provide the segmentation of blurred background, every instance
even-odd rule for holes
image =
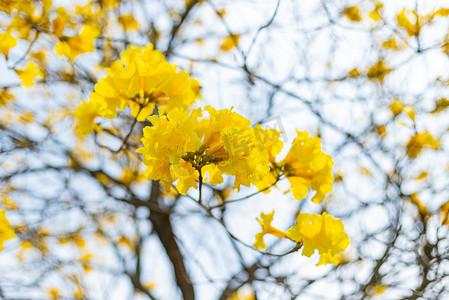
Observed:
[[[0,299],[403,299],[446,299],[448,295],[449,158],[448,154],[449,104],[449,7],[447,1],[412,1],[179,0],[0,1],[0,203],[18,237],[6,242],[0,256]],[[266,195],[254,187],[232,190],[232,177],[219,186],[204,185],[203,198],[208,209],[197,205],[198,190],[190,190],[188,196],[161,190],[158,184],[145,179],[142,158],[134,150],[141,146],[143,122],[135,123],[128,107],[113,120],[101,118],[95,121],[104,129],[89,135],[82,134],[73,114],[80,103],[88,100],[97,81],[128,46],[150,44],[201,83],[203,97],[193,107],[230,108],[251,120],[252,125],[281,130],[284,148],[279,157],[285,156],[299,129],[321,138],[323,150],[333,158],[334,189],[320,205],[310,201],[311,195],[300,201],[294,200],[284,179]],[[308,258],[292,250],[292,242],[266,237],[268,251],[258,251],[252,247],[260,227],[255,217],[276,210],[274,225],[283,230],[294,224],[298,211],[318,214],[324,211],[342,220],[351,242],[338,265],[316,266],[318,255]],[[69,52],[58,51],[58,43],[70,44]]]

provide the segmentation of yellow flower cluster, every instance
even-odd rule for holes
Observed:
[[[0,250],[3,250],[3,244],[5,241],[16,237],[15,233],[8,220],[5,215],[5,211],[4,210],[0,210]]]
[[[280,132],[273,129],[265,130],[259,125],[254,128],[250,128],[250,121],[239,115],[229,110],[216,110],[209,106],[205,108],[209,113],[210,119],[197,120],[202,116],[201,110],[195,110],[189,113],[178,110],[172,110],[160,117],[153,116],[149,118],[154,127],[145,127],[142,141],[145,146],[138,151],[144,155],[144,163],[147,167],[146,175],[149,179],[158,180],[165,184],[170,184],[179,179],[177,187],[181,193],[185,194],[190,187],[196,187],[196,182],[199,178],[199,169],[203,178],[208,179],[213,186],[223,182],[223,174],[235,176],[234,188],[239,189],[240,185],[249,186],[253,184],[266,193],[283,175],[289,180],[294,198],[298,200],[305,198],[310,188],[316,192],[312,200],[319,203],[331,189],[333,178],[331,174],[333,163],[331,157],[322,152],[320,139],[315,137],[309,137],[307,132],[297,132],[298,136],[294,141],[291,149],[283,161],[276,163],[275,158],[281,151],[283,143],[279,138]]]
[[[265,234],[270,234],[282,238],[287,238],[303,246],[302,254],[309,257],[317,250],[320,255],[320,259],[317,265],[330,264],[328,263],[338,264],[340,261],[338,255],[347,248],[350,242],[348,236],[344,231],[344,227],[342,221],[331,216],[324,212],[320,215],[303,213],[299,213],[297,217],[297,224],[292,226],[286,233],[272,226],[271,223],[273,219],[274,211],[269,214],[260,213],[262,220],[258,220],[262,228],[262,232],[256,234],[256,241],[253,246],[258,249],[267,249],[263,238]]]
[[[350,244],[349,238],[344,231],[344,227],[342,221],[333,217],[325,212],[320,215],[300,213],[297,218],[297,224],[290,228],[287,232],[287,237],[294,241],[304,244],[304,248],[302,254],[308,257],[310,257],[317,249],[321,257],[318,265],[331,263],[338,264],[339,262],[338,254],[345,250]]]
[[[240,185],[249,186],[256,181],[260,181],[269,170],[268,163],[268,154],[258,138],[255,129],[250,127],[250,121],[231,110],[225,109],[218,111],[208,105],[205,109],[209,113],[209,118],[202,118],[202,109],[187,111],[176,109],[170,110],[164,116],[162,108],[158,111],[160,116],[150,116],[149,119],[153,126],[144,128],[144,135],[142,139],[144,147],[136,150],[143,154],[144,163],[147,167],[145,174],[149,179],[158,180],[169,189],[171,184],[179,179],[177,183],[177,188],[181,194],[186,194],[189,188],[197,186],[196,181],[203,177],[209,180],[212,186],[223,182],[223,174],[235,176],[234,188],[239,189]]]
[[[321,148],[321,142],[320,138],[314,137],[309,137],[307,132],[303,131],[297,131],[297,136],[293,142],[292,147],[283,161],[276,163],[273,158],[270,161],[271,172],[265,176],[264,180],[255,184],[261,190],[268,191],[268,187],[274,185],[283,174],[288,179],[291,185],[292,194],[297,201],[305,198],[310,188],[316,192],[312,199],[315,202],[320,202],[326,196],[324,195],[333,189],[332,185],[333,179],[332,172],[333,162],[331,157],[323,152]],[[279,150],[278,146],[275,146],[276,152]]]
[[[169,109],[179,108],[185,110],[194,103],[196,99],[201,98],[199,81],[189,77],[188,73],[181,71],[177,72],[177,66],[166,61],[162,53],[149,44],[145,47],[132,47],[122,53],[120,60],[114,62],[106,71],[108,75],[101,78],[95,86],[95,92],[91,94],[88,104],[81,104],[76,113],[78,120],[84,122],[83,129],[84,133],[90,133],[95,129],[93,123],[90,127],[83,119],[92,119],[93,112],[108,119],[114,119],[117,115],[117,108],[121,111],[126,107],[130,106],[132,114],[139,121],[143,121],[153,112],[156,105],[163,106]]]

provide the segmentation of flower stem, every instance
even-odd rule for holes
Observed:
[[[202,175],[201,168],[198,169],[199,173],[199,200],[199,204],[202,204],[202,189],[203,179]]]

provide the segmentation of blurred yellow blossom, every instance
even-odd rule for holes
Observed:
[[[381,82],[383,82],[384,78],[388,74],[393,70],[387,66],[382,60],[380,60],[375,63],[368,69],[367,74],[368,78],[373,79],[377,79]]]
[[[409,36],[416,36],[418,35],[420,31],[420,27],[417,23],[416,21],[417,17],[417,13],[414,11],[410,11],[404,8],[401,12],[401,13],[397,15],[397,22],[398,26],[404,29],[405,29]]]
[[[390,110],[393,114],[395,116],[399,115],[403,111],[405,106],[403,102],[398,98],[395,98],[391,104],[390,105]]]
[[[66,24],[66,20],[65,17],[61,16],[59,16],[55,18],[52,23],[52,29],[54,34],[61,37],[63,34],[64,29]]]
[[[136,150],[144,155],[144,163],[147,167],[145,174],[149,179],[162,181],[168,190],[171,184],[179,179],[177,187],[181,194],[186,194],[189,188],[195,187],[200,174],[214,185],[223,182],[223,174],[235,176],[234,188],[240,189],[240,185],[248,186],[256,181],[260,181],[269,170],[267,152],[257,137],[254,129],[250,127],[250,121],[234,112],[227,109],[217,111],[208,105],[205,109],[209,114],[209,118],[198,119],[202,116],[202,109],[196,109],[188,112],[177,109],[169,110],[165,116],[160,109],[159,116],[150,116],[149,119],[153,126],[144,128],[144,135],[142,139],[144,147]]]
[[[123,28],[125,30],[130,30],[137,31],[139,26],[139,24],[133,15],[121,15],[118,19],[118,20],[120,24]]]
[[[20,79],[21,79],[23,86],[27,87],[32,86],[35,84],[35,78],[38,77],[43,77],[43,74],[40,69],[39,64],[38,66],[35,62],[29,61],[28,62],[25,69],[21,70],[19,69],[15,70]]]
[[[427,178],[428,174],[428,172],[424,171],[422,172],[415,178],[413,179],[418,180],[422,180],[426,178]]]
[[[6,213],[5,211],[0,209],[0,250],[3,250],[4,245],[3,247],[4,242],[10,239],[16,238],[16,235],[7,218],[6,217]]]
[[[238,43],[240,39],[240,35],[234,34],[230,34],[224,38],[224,40],[220,47],[221,50],[225,52],[229,51],[236,47],[237,47]]]
[[[96,109],[91,103],[85,102],[83,101],[78,107],[76,111],[75,110],[74,115],[77,119],[81,130],[84,134],[89,134],[95,131],[99,131],[101,128],[100,126],[94,123],[95,118],[99,116],[99,115]]]
[[[449,107],[449,99],[445,98],[440,98],[435,101],[435,108],[430,112],[433,114],[441,112],[445,110]]]
[[[421,133],[416,133],[415,135],[410,138],[406,146],[407,150],[407,155],[412,158],[416,158],[424,149],[431,149],[435,150],[440,148],[440,143],[439,139],[432,136],[428,131],[425,131]]]
[[[356,22],[360,22],[362,19],[360,15],[360,11],[358,7],[356,6],[350,6],[352,7],[347,7],[343,10],[342,14],[351,21]]]
[[[59,55],[68,57],[70,60],[74,60],[77,56],[85,53],[94,51],[95,49],[94,41],[100,35],[100,30],[96,27],[92,25],[85,25],[81,31],[81,33],[77,35],[69,37],[64,36],[60,37],[60,42],[56,44],[55,49],[56,53]]]
[[[256,298],[253,290],[250,289],[240,288],[232,294],[230,298],[229,296],[226,300],[255,300]]]
[[[15,99],[15,96],[4,89],[1,91],[0,92],[0,108],[8,102]]]
[[[332,263],[337,264],[340,262],[339,254],[348,247],[350,242],[348,236],[344,231],[344,227],[342,221],[331,216],[324,212],[320,215],[318,215],[303,213],[299,213],[297,220],[297,224],[290,228],[287,232],[287,237],[299,243],[302,243],[304,247],[302,253],[305,256],[310,257],[317,249],[320,255],[320,260],[317,265]]]
[[[9,50],[17,45],[18,38],[12,36],[10,32],[6,32],[4,33],[0,33],[0,53],[2,53],[5,57],[7,59],[9,54]]]
[[[60,299],[61,295],[59,290],[55,288],[52,288],[47,291],[48,295],[51,300],[55,300]]]

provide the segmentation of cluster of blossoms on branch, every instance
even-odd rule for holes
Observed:
[[[283,142],[280,138],[281,132],[274,129],[264,129],[259,125],[252,127],[249,120],[230,109],[217,110],[210,106],[204,108],[188,109],[200,96],[200,84],[183,71],[177,71],[177,66],[167,62],[161,52],[149,45],[145,47],[133,47],[123,52],[120,59],[105,71],[109,74],[99,80],[88,102],[83,102],[75,113],[84,132],[90,133],[101,128],[93,122],[99,115],[113,120],[117,115],[117,111],[129,106],[133,117],[140,122],[147,120],[152,124],[143,129],[142,147],[136,150],[143,155],[143,163],[147,166],[145,174],[148,179],[158,181],[164,185],[167,192],[175,186],[180,194],[186,195],[191,188],[201,188],[202,184],[207,182],[213,185],[222,184],[224,175],[235,176],[234,188],[255,185],[259,190],[266,193],[279,181],[285,177],[289,180],[293,197],[298,200],[305,199],[310,188],[315,192],[312,201],[319,203],[332,188],[332,158],[322,151],[320,138],[310,137],[307,132],[297,131],[297,135],[289,152],[283,160],[276,160],[283,147]],[[262,237],[266,234],[272,234],[281,238],[287,238],[304,246],[303,254],[310,257],[317,249],[321,258],[318,264],[339,263],[338,254],[347,248],[350,240],[344,231],[342,222],[325,213],[321,215],[299,214],[295,225],[285,233],[271,227],[273,213],[266,215],[262,213],[262,232],[257,234],[254,246],[258,249],[266,247]]]
[[[168,111],[166,115],[159,109],[159,116],[152,115],[149,119],[153,126],[144,128],[144,135],[142,140],[144,147],[137,150],[144,156],[144,163],[147,167],[146,174],[149,179],[158,180],[166,185],[167,190],[171,188],[171,184],[178,180],[177,189],[182,194],[186,194],[190,187],[197,187],[196,182],[203,179],[208,179],[213,186],[223,182],[223,174],[235,176],[234,188],[240,189],[240,185],[250,186],[254,182],[260,181],[269,170],[267,152],[257,137],[258,131],[250,126],[250,121],[231,110],[225,109],[218,111],[208,105],[205,109],[209,114],[209,118],[202,118],[202,110],[198,109],[183,112],[177,109]]]
[[[156,105],[166,107],[170,110],[175,108],[186,109],[201,97],[199,81],[193,79],[184,71],[177,71],[177,66],[166,61],[162,53],[149,44],[147,47],[133,47],[123,52],[119,60],[115,61],[110,68],[106,68],[107,76],[100,78],[95,87],[95,92],[90,95],[89,102],[83,102],[78,108],[75,114],[80,123],[81,130],[85,133],[90,133],[101,128],[93,122],[98,115],[113,120],[117,115],[117,110],[121,111],[126,107],[130,106],[132,115],[140,122],[144,121],[148,116],[152,114]]]
[[[295,225],[290,228],[286,233],[272,226],[274,211],[268,214],[261,213],[261,219],[258,220],[262,228],[262,232],[256,234],[256,241],[254,247],[258,249],[267,248],[263,238],[266,234],[270,234],[280,238],[287,238],[295,242],[299,245],[304,246],[302,254],[310,258],[317,249],[320,255],[320,259],[317,265],[321,265],[331,263],[338,264],[340,260],[339,254],[347,248],[350,242],[347,235],[344,231],[344,227],[342,221],[333,217],[325,212],[320,215],[310,214],[300,212],[297,217]]]
[[[305,199],[310,189],[314,190],[313,202],[320,202],[332,188],[332,158],[322,151],[320,138],[310,137],[307,132],[298,131],[291,148],[283,160],[276,160],[283,147],[283,142],[280,138],[281,132],[274,129],[264,129],[259,125],[252,127],[249,120],[230,109],[217,110],[210,106],[204,108],[188,109],[201,96],[199,83],[183,71],[177,71],[177,66],[167,62],[161,52],[155,50],[151,44],[146,47],[132,47],[122,53],[120,60],[115,61],[110,68],[106,68],[107,76],[100,78],[88,102],[83,102],[74,114],[77,118],[84,134],[102,129],[93,121],[100,116],[110,119],[116,118],[118,112],[129,106],[133,117],[140,122],[148,120],[152,125],[144,127],[142,140],[143,146],[136,151],[143,155],[143,163],[147,166],[145,174],[148,179],[158,181],[164,185],[166,191],[170,191],[174,186],[181,195],[186,195],[191,188],[197,188],[199,182],[200,196],[199,203],[201,204],[201,185],[207,182],[214,186],[223,182],[223,175],[234,176],[234,188],[240,190],[241,185],[249,187],[253,184],[262,192],[266,193],[282,179],[287,178],[290,183],[293,196],[296,200]],[[344,231],[342,222],[325,213],[318,215],[299,213],[296,224],[285,233],[271,226],[273,213],[266,215],[262,213],[262,232],[256,235],[255,249],[266,248],[263,238],[264,234],[272,234],[281,238],[287,238],[304,247],[303,254],[310,257],[317,249],[321,258],[318,264],[339,263],[338,254],[347,248],[350,240]]]

